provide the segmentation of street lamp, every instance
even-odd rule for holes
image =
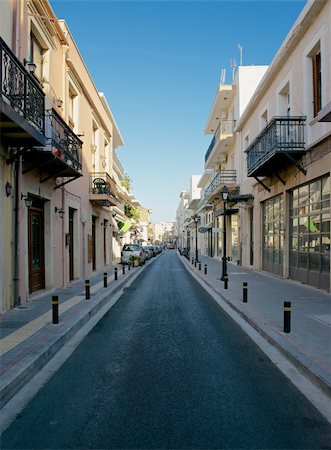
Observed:
[[[221,189],[220,193],[221,193],[224,205],[223,218],[223,247],[222,268],[222,273],[221,280],[224,281],[227,276],[227,265],[226,244],[226,205],[228,198],[229,193],[229,189],[225,186]]]
[[[195,224],[195,246],[196,250],[195,251],[196,255],[195,260],[196,258],[196,262],[200,262],[198,260],[198,245],[197,241],[198,241],[197,227],[200,220],[200,216],[199,216],[195,214],[192,218],[194,220]]]

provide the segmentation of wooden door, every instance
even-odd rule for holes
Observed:
[[[43,205],[37,205],[29,208],[28,219],[28,248],[29,256],[28,254],[29,264],[29,292],[31,293],[44,288],[45,286],[45,270],[44,247],[44,216]]]

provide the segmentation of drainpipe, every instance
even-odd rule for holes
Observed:
[[[13,302],[11,299],[11,307],[15,307],[21,305],[21,299],[19,295],[19,285],[20,277],[19,279],[20,271],[20,257],[19,253],[20,243],[19,215],[20,198],[19,179],[21,157],[18,157],[15,161],[14,165],[15,169],[15,194],[14,217],[14,266],[13,289]]]

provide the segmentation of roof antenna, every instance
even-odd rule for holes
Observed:
[[[221,73],[220,84],[223,85],[225,84],[226,73],[226,69],[224,67],[221,71]]]
[[[236,60],[233,58],[230,59],[230,63],[232,70],[232,82],[234,81],[236,66],[237,68]]]
[[[237,44],[239,50],[240,58],[240,64],[238,65],[242,66],[242,55],[243,47],[239,44]]]

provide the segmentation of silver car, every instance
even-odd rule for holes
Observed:
[[[121,263],[124,264],[132,263],[133,262],[133,258],[131,257],[137,257],[139,262],[139,265],[143,265],[145,263],[146,259],[145,253],[141,245],[137,244],[125,244],[123,247],[121,254]]]

